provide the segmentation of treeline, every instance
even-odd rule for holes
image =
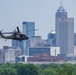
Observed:
[[[37,67],[32,64],[20,64],[22,63],[16,64],[12,64],[9,63],[5,64],[0,64],[0,75],[40,75],[38,73],[38,69],[36,68]]]
[[[39,72],[40,74],[38,75],[76,75],[76,64],[45,64],[47,65],[43,64],[42,65],[38,65],[39,67]]]
[[[65,64],[67,63],[63,64],[52,64],[54,63],[50,64],[40,64],[42,65],[36,64],[38,65],[30,64],[24,64],[20,63],[14,64],[7,63],[5,64],[0,64],[0,75],[76,75],[76,64]]]

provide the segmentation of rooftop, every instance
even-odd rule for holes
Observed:
[[[60,6],[57,11],[58,12],[66,12],[66,11],[63,6]]]

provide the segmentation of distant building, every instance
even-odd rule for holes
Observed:
[[[38,64],[36,63],[40,64],[43,63],[41,64],[45,63],[46,65],[46,63],[57,62],[66,62],[66,60],[57,56],[50,56],[46,53],[41,53],[43,54],[37,54],[33,56],[28,56],[24,55],[16,57],[16,63],[27,63],[25,64],[29,63]]]
[[[47,40],[46,39],[42,39],[42,42],[43,46],[50,46],[47,42]]]
[[[76,33],[74,33],[74,46],[76,46]]]
[[[50,46],[56,46],[56,32],[55,31],[51,31],[48,35],[47,42]]]
[[[46,53],[50,56],[58,56],[59,53],[60,55],[60,48],[58,47],[52,47],[48,46],[50,47],[46,46],[42,46],[44,47],[30,47],[29,50],[29,56],[33,56],[37,54],[41,54]]]
[[[1,63],[5,62],[3,63],[10,62],[15,63],[16,59],[15,61],[15,57],[22,55],[21,54],[21,49],[18,47],[12,47],[4,46],[3,49],[0,50],[0,61]]]
[[[23,22],[23,33],[29,37],[30,39],[31,36],[35,36],[35,30],[34,32],[35,28],[35,22]],[[28,53],[29,49],[28,51],[29,45],[29,40],[25,40],[24,42],[23,40],[23,53],[24,55],[28,55]]]
[[[30,47],[39,47],[43,46],[43,42],[41,36],[32,36],[29,41],[30,43]]]
[[[76,54],[76,46],[74,46],[74,54]]]
[[[16,46],[22,49],[22,55],[23,53],[23,41],[19,42],[21,41],[16,40],[12,40],[12,47]]]
[[[16,63],[22,63],[27,62],[27,57],[29,56],[23,55],[19,56],[17,56],[16,59]]]
[[[74,46],[74,54],[67,54],[67,61],[70,63],[76,63],[76,46]]]
[[[57,11],[56,14],[56,27],[55,25],[56,29],[56,44],[59,48],[60,46],[60,54],[64,55],[69,54],[74,54],[74,18],[68,18],[67,13],[63,6],[60,6]]]
[[[0,63],[4,63],[5,61],[5,53],[3,49],[0,49]]]
[[[51,56],[58,56],[60,53],[60,47],[50,47],[51,51]]]
[[[67,61],[72,63],[76,63],[76,54],[68,54],[67,57]]]
[[[56,56],[50,56],[46,53],[42,53],[44,54],[41,54],[33,56],[27,58],[27,62],[40,62],[38,63],[43,62],[65,62],[67,61],[63,59]]]

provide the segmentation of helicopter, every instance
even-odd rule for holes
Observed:
[[[20,32],[18,25],[17,28],[17,32],[16,30],[12,32],[6,32],[2,33],[3,30],[0,31],[0,35],[2,39],[3,38],[7,40],[8,39],[19,40],[21,42],[23,40],[28,40],[30,38],[28,36]],[[2,34],[11,34],[13,35],[6,36]]]

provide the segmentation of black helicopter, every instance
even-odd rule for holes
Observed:
[[[17,32],[16,30],[13,32],[8,32],[2,33],[2,29],[0,32],[1,39],[2,38],[3,38],[7,40],[8,39],[19,40],[21,42],[23,40],[28,40],[30,38],[28,36],[20,32],[19,27],[17,27]],[[2,34],[11,34],[13,35],[6,36]]]

